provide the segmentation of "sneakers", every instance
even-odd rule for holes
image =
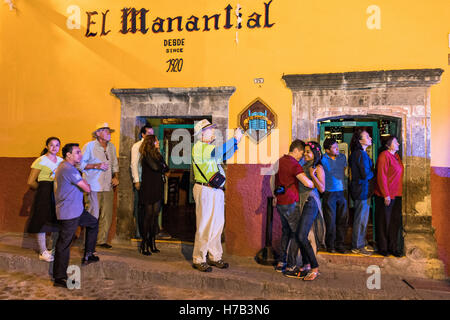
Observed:
[[[293,267],[286,267],[286,268],[283,274],[287,277],[293,278],[297,278],[299,276],[300,272],[299,268],[295,266]]]
[[[364,248],[357,249],[355,248],[351,250],[352,253],[357,254],[363,255],[366,256],[371,256],[372,254],[373,253],[368,251]]]
[[[308,268],[303,270],[301,270],[296,266],[294,267],[287,267],[284,273],[283,274],[287,277],[292,278],[296,278],[301,279],[305,277],[310,271],[312,269]]]
[[[44,260],[42,261],[50,262],[54,261],[54,257],[53,256],[50,252],[46,250],[47,251],[45,251],[41,254],[39,254],[39,260]]]
[[[210,267],[207,263],[203,262],[204,263],[197,264],[195,263],[191,266],[194,266],[192,267],[202,272],[210,272],[212,271],[212,267]]]
[[[374,252],[375,251],[373,247],[369,245],[367,245],[363,248],[367,251],[370,252]]]
[[[85,265],[89,265],[87,264],[98,262],[100,260],[99,257],[98,257],[93,254],[90,254],[88,255],[84,257],[83,256],[82,263],[83,267]]]
[[[207,264],[211,266],[214,266],[221,269],[225,269],[229,267],[229,264],[225,262],[221,259],[217,261],[214,261],[207,259]]]
[[[279,261],[275,268],[276,273],[277,272],[284,272],[287,264],[283,262]]]

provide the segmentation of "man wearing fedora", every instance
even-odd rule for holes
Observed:
[[[224,225],[224,195],[225,173],[220,164],[225,160],[229,159],[235,152],[243,134],[240,128],[236,130],[233,138],[228,140],[225,144],[217,146],[213,144],[215,140],[214,125],[207,120],[203,119],[195,124],[194,129],[194,135],[197,141],[192,148],[192,158],[195,183],[193,189],[193,194],[196,205],[196,230],[193,254],[193,267],[203,272],[211,272],[213,266],[223,269],[228,268],[228,263],[224,262],[222,258],[222,253],[221,236]]]
[[[97,245],[108,249],[113,246],[107,243],[109,230],[112,224],[114,189],[119,183],[119,176],[118,178],[119,169],[117,155],[115,146],[110,142],[111,138],[111,134],[115,131],[109,127],[108,123],[99,123],[92,135],[96,139],[86,144],[83,148],[83,155],[80,166],[91,189],[88,199],[89,204],[88,209],[89,213],[99,220],[99,228],[97,241]]]

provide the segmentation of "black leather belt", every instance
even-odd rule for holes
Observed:
[[[207,183],[195,182],[195,183],[200,185],[205,186],[212,188],[214,187],[212,187],[208,184]],[[224,187],[220,187],[218,188],[213,188],[215,189],[219,189],[225,191],[225,188]]]

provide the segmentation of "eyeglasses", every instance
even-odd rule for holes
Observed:
[[[109,160],[109,158],[107,153],[105,149],[104,151],[105,156],[107,160],[108,162]]]

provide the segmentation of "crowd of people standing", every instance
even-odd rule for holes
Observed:
[[[113,189],[119,185],[119,171],[116,148],[110,141],[113,131],[106,122],[98,125],[92,135],[94,139],[82,147],[77,143],[67,143],[62,149],[62,158],[57,156],[61,143],[57,137],[49,137],[40,157],[33,162],[27,185],[36,191],[29,221],[26,232],[36,234],[39,250],[39,259],[53,263],[54,286],[67,287],[67,269],[70,257],[70,249],[78,227],[85,227],[85,249],[81,264],[86,265],[100,260],[95,254],[96,245],[106,249],[113,248],[108,242],[113,213]],[[233,155],[242,137],[242,131],[237,131],[234,137],[218,148],[214,145],[215,137],[214,131],[216,126],[205,119],[196,124],[194,131],[198,142],[194,145],[192,154],[197,170],[194,169],[195,177],[194,196],[196,203],[197,229],[193,257],[193,267],[203,272],[212,272],[211,266],[224,269],[229,265],[222,260],[222,250],[220,238],[224,224],[224,197],[225,173],[220,164]],[[135,192],[136,235],[141,239],[139,251],[143,256],[158,252],[155,240],[159,230],[158,219],[164,196],[164,183],[168,168],[160,151],[159,141],[150,125],[146,125],[141,130],[141,140],[134,145],[131,151],[131,169]],[[49,231],[53,233],[53,250],[47,250],[46,235]],[[212,216],[215,223],[210,223]],[[209,179],[216,181],[214,185]]]
[[[354,205],[351,247],[351,253],[368,256],[372,255],[375,250],[366,240],[367,228],[373,195],[375,199],[375,235],[376,251],[383,256],[392,255],[399,258],[404,254],[399,246],[402,224],[402,215],[401,211],[402,195],[403,164],[398,153],[399,145],[397,138],[392,136],[385,139],[375,167],[366,150],[372,143],[372,139],[367,131],[357,127],[352,137],[350,145],[350,155],[348,163],[345,155],[339,152],[339,143],[330,137],[324,140],[323,147],[326,153],[322,154],[320,145],[314,141],[304,142],[298,139],[291,143],[288,154],[280,158],[276,166],[278,170],[271,183],[272,190],[282,226],[281,249],[280,260],[274,269],[288,277],[312,281],[320,275],[316,255],[320,247],[331,253],[346,253],[347,249],[344,243],[348,229],[349,211],[346,193],[349,192]],[[348,191],[345,170],[350,167],[350,182]]]
[[[61,143],[58,137],[51,137],[47,139],[45,148],[42,152],[40,157],[33,162],[27,185],[36,190],[32,210],[26,232],[36,234],[39,250],[39,259],[53,263],[54,286],[66,286],[67,274],[66,272],[70,257],[70,247],[75,237],[78,226],[85,227],[85,250],[81,263],[86,265],[100,260],[95,254],[96,246],[112,248],[107,242],[113,214],[113,188],[119,184],[118,174],[119,170],[115,146],[110,142],[112,130],[107,123],[98,124],[93,133],[94,140],[88,143],[81,149],[79,143],[67,143],[62,149],[62,158],[57,156]],[[46,244],[46,235],[49,231],[53,233],[53,249],[49,251]]]

